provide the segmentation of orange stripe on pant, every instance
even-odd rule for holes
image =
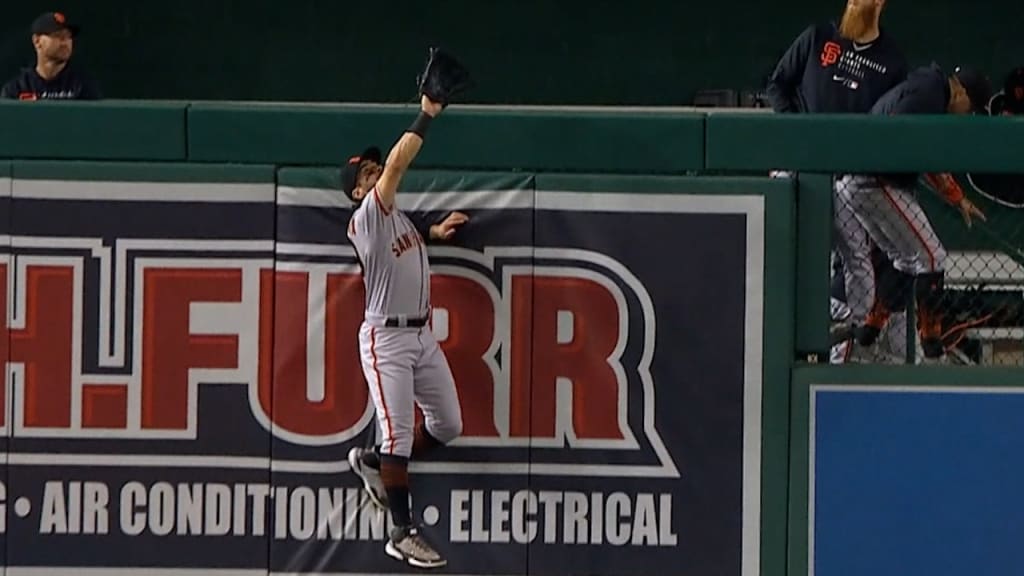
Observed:
[[[371,327],[371,344],[370,349],[373,361],[373,369],[376,376],[379,397],[384,414],[384,419],[387,426],[387,436],[390,440],[390,449],[385,451],[382,444],[382,451],[389,454],[393,453],[395,440],[382,384],[381,374],[378,368],[378,360],[375,348],[375,327]]]
[[[890,193],[888,187],[883,185],[882,190],[885,196],[904,222],[909,226],[911,231],[920,242],[924,249],[927,253],[930,261],[930,272],[936,272],[935,259],[934,254],[926,241],[918,229],[902,209]]]

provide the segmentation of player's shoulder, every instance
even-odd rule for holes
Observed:
[[[809,34],[817,40],[835,40],[840,38],[838,26],[836,22],[831,20],[825,20],[810,24],[806,29],[804,33]]]
[[[0,90],[6,98],[14,98],[21,92],[27,90],[29,85],[29,76],[27,68],[22,68],[13,76],[8,78],[3,84]]]

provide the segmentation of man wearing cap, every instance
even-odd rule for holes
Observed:
[[[60,99],[93,100],[101,98],[100,91],[92,79],[69,64],[73,50],[73,42],[79,31],[80,27],[69,22],[65,15],[59,12],[48,12],[39,16],[32,24],[32,42],[35,49],[37,60],[34,68],[25,68],[0,89],[0,98],[28,101],[51,99]]]
[[[428,244],[433,241],[448,240],[452,238],[458,228],[468,221],[468,216],[461,212],[455,211],[449,213],[442,219],[432,220],[426,213],[414,212],[406,212],[405,216],[409,218],[417,231]],[[341,173],[341,182],[343,191],[350,200],[357,203],[361,202],[361,198],[355,198],[358,177],[361,169],[376,169],[382,166],[382,153],[379,147],[369,147],[362,154],[349,158]]]
[[[429,127],[444,107],[423,94],[420,114],[393,146],[384,164],[379,149],[370,147],[343,167],[343,191],[358,205],[348,222],[347,235],[359,260],[365,291],[364,316],[358,335],[362,368],[383,437],[375,450],[352,449],[347,458],[374,505],[389,510],[394,526],[385,545],[385,553],[418,568],[441,568],[447,562],[421,532],[412,514],[408,464],[455,439],[462,432],[462,412],[451,369],[432,331],[430,267],[423,236],[396,203],[399,184],[422,145]],[[415,406],[423,410],[423,422],[416,423]]]
[[[941,318],[938,308],[942,294],[946,251],[916,199],[914,190],[918,179],[916,172],[895,174],[862,174],[849,176],[847,183],[839,191],[871,238],[892,260],[902,286],[912,287],[917,303],[918,330],[925,359],[937,359],[944,355]],[[920,114],[983,114],[992,92],[988,80],[974,70],[958,67],[951,75],[933,64],[913,70],[905,80],[881,97],[872,108],[871,113],[883,115]],[[972,216],[984,219],[983,213],[969,201],[950,174],[926,174],[926,181],[962,213],[966,225],[970,228]],[[865,333],[876,337],[887,321],[891,312],[877,299],[865,326]],[[899,291],[909,295],[909,290]]]

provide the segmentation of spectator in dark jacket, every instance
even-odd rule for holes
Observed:
[[[36,66],[23,69],[0,89],[0,98],[28,101],[50,99],[58,99],[93,100],[101,98],[100,92],[94,81],[87,75],[69,64],[73,51],[74,39],[80,30],[79,26],[70,23],[65,15],[59,12],[48,12],[39,16],[32,24],[32,41],[36,54]]]

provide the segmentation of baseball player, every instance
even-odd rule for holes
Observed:
[[[816,24],[805,29],[782,56],[766,87],[768,97],[776,113],[867,113],[878,98],[905,79],[908,67],[902,51],[879,24],[886,0],[848,0],[841,21]],[[838,193],[834,192],[834,212],[835,246],[842,258],[846,297],[850,310],[849,318],[855,332],[859,331],[871,306],[874,293],[871,244],[866,233],[853,216],[851,209],[840,200]],[[848,354],[854,346],[847,346]]]
[[[365,312],[359,335],[361,363],[382,433],[381,443],[374,450],[352,449],[347,457],[354,473],[359,476],[371,500],[379,507],[389,509],[395,526],[385,546],[385,553],[418,568],[438,568],[447,563],[422,534],[412,518],[407,462],[455,439],[462,431],[461,409],[450,367],[430,328],[430,272],[424,237],[396,204],[396,195],[401,179],[421,147],[426,131],[443,106],[423,95],[420,114],[394,146],[382,166],[379,151],[372,148],[352,160],[343,168],[343,190],[358,206],[349,221],[347,235],[361,263],[365,289]],[[452,214],[444,221],[438,235],[448,238],[466,217]],[[415,404],[424,412],[424,423],[414,427]]]
[[[888,254],[898,274],[897,284],[913,288],[917,303],[918,331],[924,356],[928,359],[937,359],[944,355],[941,318],[937,309],[943,291],[945,250],[916,199],[914,189],[919,175],[912,174],[845,175],[838,190],[841,198],[877,245]],[[972,70],[961,67],[948,76],[936,64],[913,71],[905,81],[883,96],[872,108],[871,114],[962,114],[983,112],[992,91],[986,79]],[[950,174],[925,175],[929,183],[960,210],[969,228],[972,217],[984,218],[984,214],[968,200]],[[880,299],[876,299],[866,319],[861,343],[871,343],[888,321],[892,309]]]

